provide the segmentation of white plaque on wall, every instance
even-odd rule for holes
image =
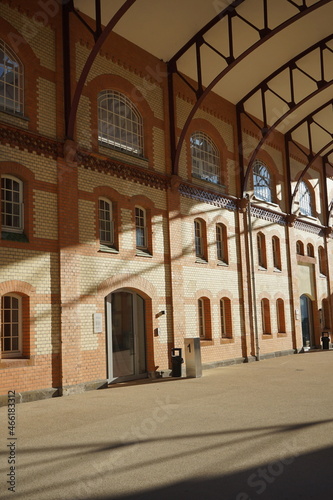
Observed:
[[[101,333],[102,331],[102,313],[95,313],[93,314],[94,326],[94,333]]]

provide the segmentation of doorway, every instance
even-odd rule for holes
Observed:
[[[302,327],[303,347],[305,348],[309,348],[314,345],[313,338],[313,318],[312,301],[307,295],[303,294],[300,298],[301,318]]]
[[[138,294],[129,290],[123,289],[112,293],[106,297],[107,355],[107,369],[109,382],[119,382],[147,377],[146,362],[146,349],[145,340],[146,336],[145,321],[145,300]]]

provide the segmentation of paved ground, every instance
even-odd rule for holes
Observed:
[[[141,500],[145,499],[284,500],[309,499],[324,500],[333,499],[333,351],[321,351],[204,371],[201,379],[176,379],[122,386],[77,395],[16,405],[16,441],[8,439],[7,407],[0,408],[1,438],[0,498],[53,500],[98,499]],[[10,468],[8,461],[11,441],[16,460],[15,479],[15,493],[8,491],[6,482]]]

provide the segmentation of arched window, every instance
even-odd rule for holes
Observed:
[[[304,255],[304,245],[302,241],[298,240],[296,243],[296,253],[299,255]]]
[[[135,215],[136,237],[136,247],[139,249],[147,250],[148,246],[148,234],[147,229],[146,212],[143,208],[139,207],[135,207]]]
[[[261,300],[261,305],[262,325],[262,330],[263,334],[268,335],[272,334],[271,333],[271,325],[270,312],[269,299],[265,298]]]
[[[112,209],[112,203],[108,200],[104,198],[99,198],[99,227],[100,243],[104,245],[111,246],[114,244],[114,227]]]
[[[255,161],[253,169],[253,175],[254,195],[259,199],[268,202],[272,202],[272,196],[271,177],[269,172],[267,168],[263,163],[259,161]]]
[[[2,227],[2,231],[17,232],[23,232],[23,182],[14,177],[5,175],[1,177],[1,205]]]
[[[280,242],[279,238],[277,236],[273,236],[272,239],[272,245],[273,259],[273,263],[274,269],[279,270],[281,270],[282,266],[281,265],[281,259]]]
[[[228,248],[227,233],[227,229],[225,225],[220,223],[216,225],[216,243],[217,259],[225,264],[228,264]]]
[[[307,243],[307,256],[312,257],[314,257],[314,249],[313,245],[309,243],[308,245]]]
[[[206,297],[202,297],[198,299],[198,315],[199,337],[202,339],[211,339],[211,319],[210,300]]]
[[[318,249],[318,255],[319,271],[321,275],[326,276],[327,274],[326,258],[326,254],[324,249],[321,245]]]
[[[257,234],[257,241],[258,259],[258,263],[259,267],[263,269],[267,269],[266,247],[266,243],[264,234],[260,232],[260,233]]]
[[[206,236],[206,228],[204,220],[196,219],[194,221],[194,226],[195,248],[195,254],[197,258],[206,260],[207,259]]]
[[[0,39],[0,108],[8,112],[23,114],[23,66],[19,59],[4,41]]]
[[[98,97],[98,137],[99,141],[114,148],[141,156],[143,155],[143,121],[141,115],[131,101],[124,95],[117,91],[109,90],[103,90]]]
[[[312,216],[313,211],[312,208],[312,204],[311,195],[309,189],[303,180],[299,185],[299,209],[301,214],[307,216]]]
[[[15,294],[6,294],[1,297],[1,347],[2,357],[16,357],[22,355],[22,301],[20,296]]]
[[[222,338],[232,338],[232,323],[231,306],[231,302],[229,298],[225,297],[220,300],[220,307],[221,329],[221,334]]]
[[[283,299],[279,298],[276,302],[276,309],[277,319],[278,333],[285,333],[286,331],[285,318],[285,314],[284,303]]]
[[[331,321],[330,320],[330,313],[329,300],[330,299],[326,298],[322,300],[322,329],[325,330],[329,330]]]
[[[220,183],[220,157],[219,152],[216,146],[209,136],[208,136],[202,132],[196,132],[190,137],[190,142],[192,162],[192,175],[204,180],[215,183]]]

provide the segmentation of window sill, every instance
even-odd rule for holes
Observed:
[[[34,357],[30,358],[1,358],[0,361],[0,369],[13,368],[20,368],[24,367],[33,366],[35,365],[35,361]]]
[[[267,268],[260,266],[258,268],[259,271],[267,271]]]
[[[200,338],[200,343],[201,347],[208,346],[213,346],[214,344],[214,340],[210,339]]]
[[[136,249],[136,254],[134,255],[142,257],[152,258],[152,256],[148,251],[140,250],[141,249]]]
[[[20,242],[29,243],[29,241],[25,234],[23,233],[7,231],[2,231],[1,234],[1,240],[5,241],[9,241]]]
[[[270,332],[270,334],[267,333],[262,335],[262,339],[265,340],[272,339],[273,337],[273,336]]]
[[[123,154],[129,157],[135,158],[144,161],[148,163],[149,159],[140,154],[132,153],[131,151],[127,151],[127,150],[120,147],[116,147],[106,142],[98,140],[98,144],[99,146],[108,150]]]
[[[267,207],[275,208],[273,209],[280,208],[279,205],[273,202],[268,201],[263,199],[258,198],[258,197],[254,195],[253,194],[251,202],[252,201],[268,206]]]
[[[287,333],[285,332],[278,332],[277,335],[278,338],[282,338],[287,337]]]
[[[226,338],[221,338],[220,340],[220,344],[229,344],[234,343],[234,339],[231,337],[224,337]]]
[[[209,184],[210,185],[216,186],[225,189],[227,185],[221,184],[219,182],[215,182],[214,180],[209,180],[208,178],[202,177],[199,175],[193,174],[192,172],[192,178],[196,179]]]
[[[282,271],[282,270],[278,268],[274,268],[273,271],[277,273],[281,273]]]
[[[0,107],[0,114],[4,114],[18,119],[21,120],[26,121],[30,121],[30,119],[22,114],[23,113],[16,113],[8,110],[2,109]]]
[[[106,245],[100,245],[99,252],[106,253],[119,254],[119,251],[115,248],[110,246],[110,247]]]
[[[203,264],[207,264],[208,262],[208,261],[201,258],[197,257],[195,261],[197,263]]]
[[[218,260],[217,264],[218,266],[229,267],[229,264],[226,262],[219,260]]]

